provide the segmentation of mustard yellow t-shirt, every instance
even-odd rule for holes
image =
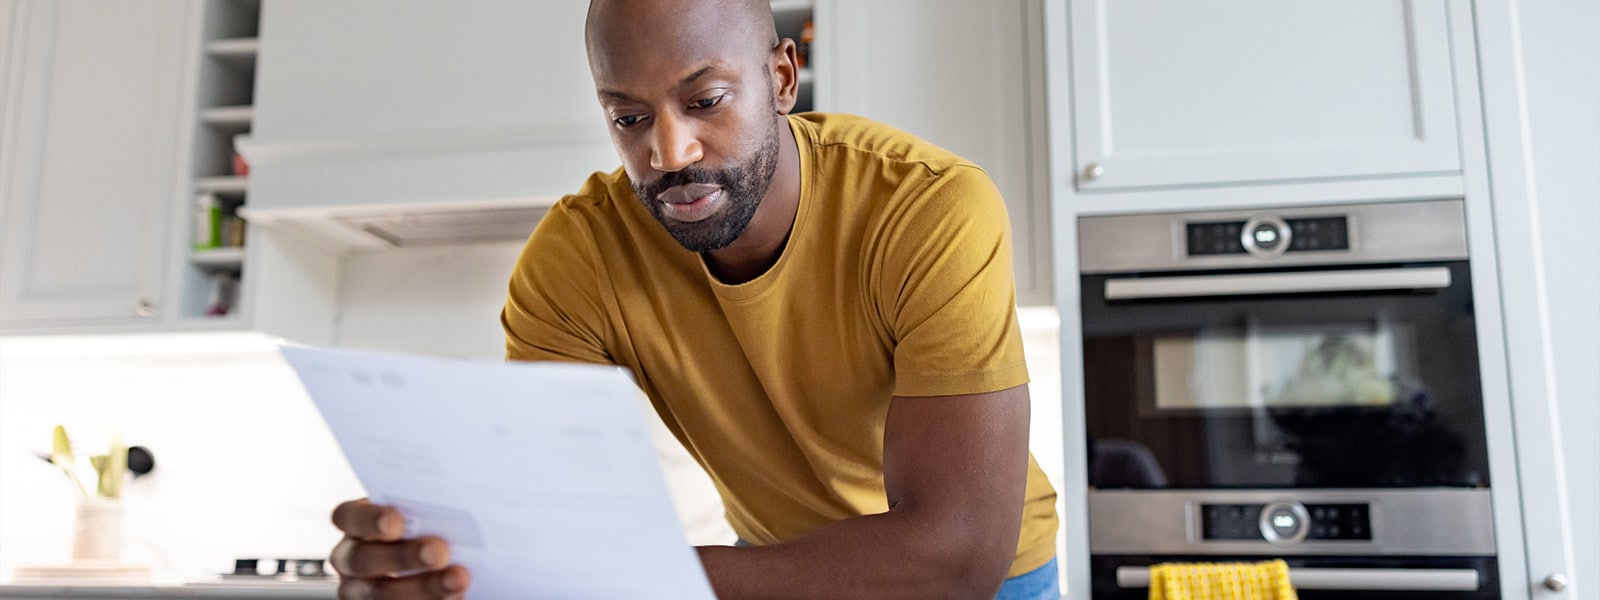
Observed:
[[[881,455],[886,412],[892,396],[936,396],[998,391],[1028,382],[1015,306],[1009,226],[1002,198],[984,172],[970,162],[888,126],[844,115],[805,114],[788,118],[801,158],[801,195],[792,232],[778,261],[763,275],[739,285],[724,285],[709,273],[700,256],[679,246],[639,202],[623,170],[591,176],[579,192],[560,201],[540,223],[517,262],[503,316],[509,359],[611,363],[629,368],[671,432],[707,471],[725,503],[729,522],[741,538],[760,545],[788,540],[828,522],[887,511]],[[1022,529],[1010,576],[1033,570],[1053,557],[1056,527],[1055,492],[1030,455]]]

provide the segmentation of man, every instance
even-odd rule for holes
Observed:
[[[1015,313],[1009,233],[1002,200],[984,173],[973,164],[898,131],[863,119],[833,115],[793,116],[798,74],[794,42],[776,38],[768,0],[593,0],[586,32],[591,70],[623,169],[594,177],[545,216],[518,261],[503,316],[509,359],[584,361],[628,367],[670,430],[712,476],[740,544],[697,549],[716,594],[730,598],[1057,598],[1054,492],[1029,453],[1027,375]],[[348,536],[334,549],[333,564],[344,576],[341,597],[454,597],[470,579],[439,538],[406,539],[398,512],[358,500],[339,506],[333,521]]]

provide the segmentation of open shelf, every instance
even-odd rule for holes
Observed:
[[[225,67],[253,80],[253,76],[259,48],[259,41],[255,38],[235,38],[214,40],[206,43],[205,48],[206,55]]]
[[[800,87],[794,112],[806,112],[815,109],[815,80],[816,76],[811,67],[810,44],[805,40],[808,27],[814,20],[816,8],[814,0],[771,0],[774,23],[779,37],[793,39],[799,47],[797,48],[801,61],[801,69],[798,75]]]
[[[235,153],[234,139],[253,130],[256,68],[263,44],[260,35],[261,0],[198,0],[201,9],[201,34],[194,49],[199,55],[193,110],[188,122],[193,128],[189,167],[191,192],[182,241],[174,262],[180,264],[176,307],[173,312],[182,328],[227,328],[241,325],[238,291],[248,269],[244,223],[238,219],[239,210],[248,202],[248,179]],[[226,306],[225,314],[218,314],[218,306]]]
[[[249,105],[240,106],[221,106],[204,109],[201,118],[204,123],[219,129],[237,132],[241,132],[249,130],[254,117],[254,107]]]
[[[259,51],[259,39],[251,38],[218,39],[208,42],[205,47],[208,55],[224,60],[254,61]]]
[[[771,0],[771,9],[774,14],[781,14],[797,12],[808,12],[812,10],[814,5],[813,0]]]
[[[219,248],[201,249],[192,251],[189,258],[191,264],[211,270],[238,270],[242,267],[244,260],[244,247]]]
[[[196,182],[196,190],[205,193],[210,193],[222,196],[236,196],[244,194],[247,190],[248,184],[247,178],[242,176],[218,176],[216,177],[201,177]]]

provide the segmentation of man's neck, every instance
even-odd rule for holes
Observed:
[[[727,284],[739,284],[755,279],[772,267],[781,255],[794,225],[800,200],[801,178],[798,148],[786,116],[778,116],[779,149],[776,167],[765,197],[746,229],[735,241],[726,247],[704,253],[702,257],[711,273],[720,281]]]

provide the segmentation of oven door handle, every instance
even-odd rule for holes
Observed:
[[[1120,300],[1325,292],[1438,289],[1451,285],[1451,271],[1446,267],[1420,267],[1297,272],[1108,279],[1105,283],[1105,300]]]
[[[1290,567],[1289,572],[1291,586],[1299,590],[1338,590],[1342,591],[1363,590],[1386,591],[1475,591],[1479,589],[1479,572],[1473,569],[1393,569],[1371,568],[1312,568]],[[1121,588],[1148,588],[1150,579],[1149,567],[1121,566],[1116,569],[1117,586]]]

